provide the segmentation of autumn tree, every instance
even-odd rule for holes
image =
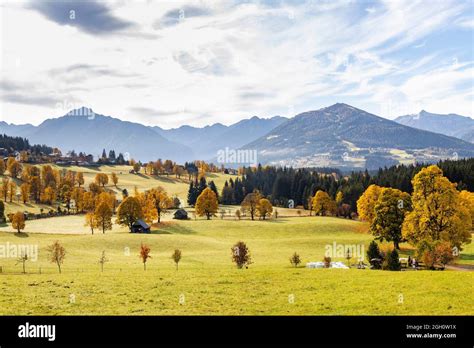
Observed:
[[[7,170],[9,171],[10,175],[12,178],[16,178],[21,174],[22,166],[15,158],[11,157],[9,157],[7,161]]]
[[[212,216],[216,216],[218,209],[218,201],[216,195],[210,188],[206,188],[198,197],[196,203],[195,209],[198,216],[206,216],[207,220],[210,220]]]
[[[357,201],[357,211],[361,220],[371,223],[375,215],[374,211],[375,205],[382,190],[382,187],[373,184],[369,186]]]
[[[83,195],[82,200],[83,198],[83,210],[88,211],[86,212],[91,212],[95,210],[95,198],[92,192],[88,191],[89,192],[84,192]]]
[[[49,254],[50,260],[50,262],[55,263],[58,267],[59,273],[61,273],[61,264],[63,264],[66,255],[66,251],[64,247],[58,242],[60,241],[55,241],[54,243],[47,248]]]
[[[1,191],[3,198],[4,202],[6,202],[9,194],[9,189],[10,187],[9,182],[10,184],[10,179],[6,177],[5,176],[2,180]]]
[[[150,190],[148,193],[152,200],[157,214],[158,219],[158,223],[160,223],[162,215],[167,213],[169,208],[171,208],[173,204],[173,202],[166,192],[162,187],[158,187]]]
[[[406,217],[402,227],[402,235],[411,243],[419,247],[424,244],[433,245],[438,241],[446,241],[450,242],[452,246],[461,251],[462,244],[470,244],[472,224],[471,215],[468,208],[464,207],[462,197],[456,189],[456,185],[450,182],[443,174],[442,170],[435,165],[433,165],[422,169],[419,173],[415,175],[412,181],[413,188],[412,201],[413,209]]]
[[[142,243],[140,249],[140,257],[142,261],[144,266],[144,270],[146,270],[146,263],[149,258],[151,258],[150,251],[152,250],[148,246]]]
[[[112,228],[112,216],[113,214],[112,209],[108,203],[104,200],[99,203],[96,208],[94,213],[97,226],[101,228],[103,233],[107,230],[111,230]]]
[[[6,167],[5,169],[5,164],[3,160],[1,161],[0,162],[0,175],[4,175],[5,171]]]
[[[91,234],[94,234],[94,228],[95,228],[99,227],[97,221],[95,213],[91,211],[90,211],[85,214],[85,226],[90,227],[91,231]]]
[[[117,187],[118,181],[118,177],[116,173],[114,172],[112,172],[111,175],[111,180],[115,187]]]
[[[264,220],[267,218],[265,217],[271,217],[273,212],[273,207],[271,203],[268,199],[264,198],[262,198],[258,201],[256,209],[256,214]]]
[[[403,222],[406,216],[411,210],[411,199],[410,195],[397,189],[387,188],[383,188],[375,205],[374,210],[374,217],[371,224],[370,229],[375,238],[384,241],[393,241],[395,249],[399,249],[399,243],[403,240],[401,231]]]
[[[247,194],[243,200],[241,204],[241,208],[243,212],[248,212],[250,215],[252,220],[254,220],[254,218],[257,213],[257,207],[259,202],[262,197],[258,191],[254,191],[254,192]]]
[[[133,223],[142,218],[143,214],[141,206],[139,201],[136,197],[128,196],[122,202],[119,206],[117,210],[117,216],[116,223],[121,225],[128,226],[131,233],[132,227]]]
[[[331,215],[335,213],[336,211],[336,203],[332,199],[325,191],[319,190],[315,193],[315,194],[312,201],[312,208],[316,215],[326,216],[327,215]]]
[[[83,186],[85,181],[84,179],[83,172],[78,172],[77,174],[76,181],[78,185],[78,187],[81,187],[82,184]]]
[[[177,249],[176,248],[173,254],[172,253],[172,258],[176,266],[176,270],[178,270],[178,265],[181,259],[182,255],[182,254],[181,250]]]
[[[56,201],[56,193],[54,189],[50,187],[46,187],[42,194],[41,195],[41,202],[50,205],[55,201]]]
[[[97,173],[95,177],[95,183],[100,186],[105,187],[108,183],[108,178],[107,174],[103,173]]]
[[[21,233],[21,229],[22,231],[25,227],[25,217],[23,212],[19,211],[15,213],[12,218],[12,227],[17,230],[17,233]]]
[[[26,183],[24,183],[20,186],[21,196],[22,200],[24,204],[28,203],[30,195],[30,184]]]
[[[335,199],[337,206],[340,206],[343,202],[344,196],[342,192],[340,191],[338,191],[336,195],[336,199]]]
[[[252,262],[251,261],[251,257],[250,252],[247,246],[243,241],[239,241],[231,248],[232,258],[233,262],[237,265],[237,268],[242,269],[245,265],[246,269]]]
[[[13,200],[13,197],[16,195],[17,187],[16,183],[12,180],[9,185],[9,196],[10,204]]]

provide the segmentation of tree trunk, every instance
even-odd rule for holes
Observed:
[[[398,250],[400,250],[399,243],[399,241],[395,240],[394,241],[394,248]]]

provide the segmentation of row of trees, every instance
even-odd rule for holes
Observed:
[[[311,199],[318,190],[326,192],[335,200],[339,191],[343,194],[346,209],[350,209],[349,214],[357,211],[357,200],[371,184],[397,189],[411,194],[413,190],[412,180],[417,173],[429,165],[423,164],[399,165],[380,169],[372,174],[367,171],[352,172],[348,175],[343,175],[338,169],[315,169],[305,168],[299,169],[268,166],[258,166],[254,168],[240,168],[239,173],[243,175],[241,179],[230,180],[225,183],[221,195],[221,203],[226,204],[240,204],[247,193],[257,190],[271,201],[274,206],[287,206],[290,199],[294,201],[296,206],[302,206],[306,209],[310,209]],[[462,159],[460,160],[452,160],[440,161],[437,165],[451,182],[456,183],[459,190],[474,191],[474,159]]]

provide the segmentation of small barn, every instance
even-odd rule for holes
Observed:
[[[142,220],[140,219],[141,220],[137,220],[132,226],[132,233],[150,233],[150,226]]]
[[[178,209],[174,214],[174,219],[183,220],[187,220],[188,218],[188,214],[186,210],[182,209]]]

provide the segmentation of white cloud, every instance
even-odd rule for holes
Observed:
[[[110,2],[110,16],[134,25],[109,35],[94,35],[78,27],[57,24],[36,11],[11,3],[3,4],[2,76],[20,86],[34,85],[13,91],[20,96],[12,99],[12,91],[3,92],[0,117],[10,122],[41,122],[44,118],[65,114],[70,106],[87,105],[99,113],[169,128],[186,122],[197,126],[215,122],[231,123],[252,115],[271,116],[276,114],[287,115],[322,106],[330,99],[369,107],[372,112],[392,117],[383,107],[391,96],[400,102],[428,109],[418,101],[428,101],[432,112],[450,111],[472,116],[472,88],[466,79],[473,68],[453,69],[449,60],[435,60],[440,54],[440,49],[419,55],[404,54],[410,47],[425,41],[428,36],[451,25],[459,27],[460,19],[466,19],[466,5],[456,1],[434,2],[429,6],[419,1],[397,1],[379,2],[367,9],[362,2],[332,1],[297,3],[289,1],[275,7],[249,2],[239,4],[214,0],[208,1],[154,2]],[[465,51],[469,52],[471,43],[465,42]],[[460,64],[470,63],[463,57]]]

